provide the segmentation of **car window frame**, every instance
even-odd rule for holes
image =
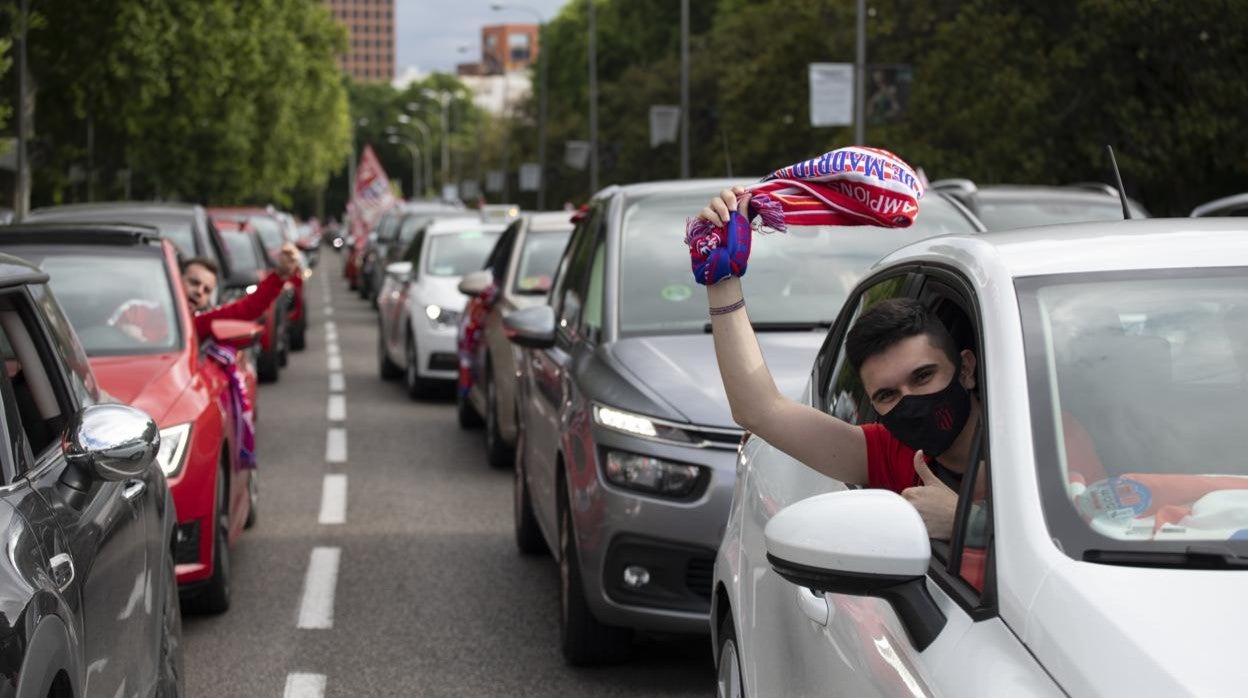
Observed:
[[[77,401],[73,392],[68,387],[67,367],[48,342],[50,331],[36,301],[26,286],[0,290],[0,297],[16,299],[14,305],[30,337],[61,411],[63,420],[67,424],[82,407]],[[60,455],[59,440],[54,438],[37,454],[28,440],[23,425],[23,439],[26,443],[31,459],[27,467],[16,472],[16,477],[23,477],[41,470]],[[17,417],[20,424],[21,417],[20,412]]]
[[[958,304],[975,329],[976,381],[981,407],[979,456],[963,476],[952,531],[949,542],[933,541],[928,576],[976,622],[998,616],[998,596],[996,571],[994,501],[992,489],[991,432],[985,365],[983,311],[973,284],[954,268],[945,265],[926,263],[919,269],[916,295],[925,305],[930,282],[942,287],[939,295]],[[986,507],[986,533],[983,590],[976,590],[960,573],[962,554],[965,549],[964,529],[971,510],[971,494],[981,463],[985,469]]]

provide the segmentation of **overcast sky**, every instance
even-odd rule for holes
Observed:
[[[537,22],[532,13],[515,10],[492,11],[491,0],[395,0],[396,25],[396,74],[401,74],[409,67],[416,67],[425,72],[453,72],[457,63],[478,61],[480,57],[480,28],[487,25],[506,23],[524,23]],[[573,0],[522,0],[520,4],[538,11],[548,20],[554,17],[562,6]],[[469,46],[471,51],[461,54],[458,49],[462,46]]]

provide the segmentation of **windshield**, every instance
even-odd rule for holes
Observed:
[[[754,236],[747,274],[741,279],[753,323],[774,323],[799,328],[831,325],[848,293],[872,263],[898,247],[933,235],[976,232],[971,222],[944,199],[934,195],[922,201],[920,214],[911,228],[889,229],[863,226],[794,228],[788,233]],[[687,218],[697,213],[715,192],[707,191],[645,197],[633,201],[624,212],[619,316],[621,334],[701,333],[708,321],[706,296],[693,281],[688,256],[669,253],[681,241]]]
[[[53,289],[89,357],[161,353],[175,350],[180,344],[180,332],[173,291],[164,258],[149,248],[117,248],[101,246],[72,246],[12,247],[6,250],[38,266],[50,276]]]
[[[980,201],[978,205],[978,216],[990,232],[1037,226],[1069,223],[1122,220],[1122,209],[1118,199],[1107,199],[1103,202],[1092,202],[1084,200],[1060,200],[1052,199],[1030,200],[1025,199]],[[1132,205],[1132,218],[1148,218],[1147,214]]]
[[[461,276],[472,271],[481,269],[501,232],[474,230],[455,233],[437,234],[430,237],[428,261],[426,268],[427,273],[433,276]]]
[[[272,254],[285,242],[284,236],[281,228],[281,224],[276,220],[268,217],[260,216],[255,216],[247,219],[255,228],[266,251]]]
[[[228,267],[234,275],[240,275],[254,274],[260,270],[259,261],[252,241],[249,234],[239,231],[222,231],[221,235],[225,245],[228,258]]]
[[[1090,551],[1131,548],[1184,550],[1191,541],[1242,541],[1248,528],[1248,459],[1243,458],[1243,432],[1248,416],[1248,270],[1234,269],[1180,275],[1171,271],[1026,279],[1019,282],[1038,468],[1048,526],[1065,553],[1084,560]]]
[[[570,236],[571,230],[554,232],[537,232],[531,231],[527,234],[517,265],[513,283],[513,292],[522,295],[544,295],[549,291],[555,269]]]

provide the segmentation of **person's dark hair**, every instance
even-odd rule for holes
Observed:
[[[885,351],[902,340],[919,335],[926,335],[933,346],[943,351],[956,367],[960,362],[960,355],[957,345],[946,326],[919,301],[912,299],[889,299],[875,304],[862,314],[849,330],[846,340],[847,361],[857,371],[867,359]]]
[[[193,265],[198,265],[204,268],[210,272],[216,277],[220,278],[220,271],[216,262],[209,258],[200,256],[188,259],[181,264],[181,269],[184,274],[188,268]]]

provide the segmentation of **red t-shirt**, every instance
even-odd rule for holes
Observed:
[[[297,293],[301,293],[302,279],[297,273],[285,280],[276,273],[270,273],[258,286],[256,291],[230,303],[195,314],[193,319],[197,335],[201,340],[211,336],[211,324],[213,320],[225,319],[254,321],[261,317],[278,297],[287,282],[291,283]]]
[[[871,488],[887,489],[899,493],[908,488],[921,484],[914,470],[914,450],[901,443],[881,424],[873,423],[860,426],[866,440],[867,464],[867,486]],[[1067,462],[1072,480],[1092,483],[1105,478],[1105,473],[1097,455],[1091,438],[1079,422],[1063,412],[1063,429]]]

